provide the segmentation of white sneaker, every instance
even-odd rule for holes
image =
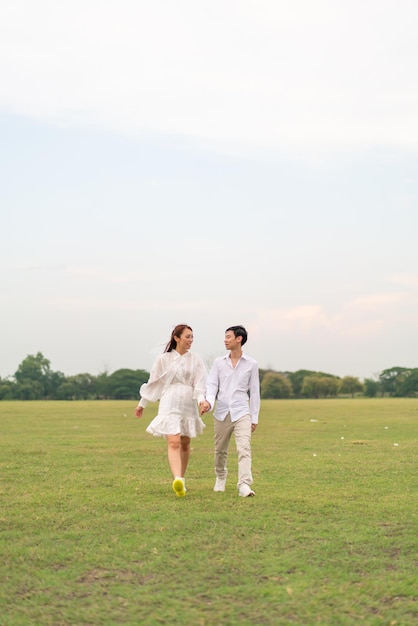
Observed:
[[[217,477],[216,480],[215,485],[213,490],[216,492],[224,492],[225,490],[226,483],[226,479],[222,479]]]
[[[255,492],[246,484],[242,484],[239,488],[239,496],[244,497],[246,497],[255,496]]]

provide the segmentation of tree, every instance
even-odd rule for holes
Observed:
[[[17,382],[22,382],[27,379],[41,381],[50,374],[50,361],[43,356],[41,352],[39,352],[35,355],[29,355],[22,361],[14,375]]]
[[[65,375],[61,372],[57,371],[50,371],[47,381],[47,391],[46,395],[50,398],[57,398],[57,391],[60,386],[65,383],[66,379]]]
[[[13,396],[15,384],[11,381],[7,379],[1,379],[0,377],[0,400],[6,400],[11,399],[15,396]]]
[[[17,392],[17,396],[23,399],[37,399],[49,396],[51,389],[52,377],[52,373],[50,369],[50,361],[43,356],[40,351],[35,355],[29,355],[22,361],[14,375],[18,387]],[[33,393],[28,392],[28,388],[33,384]],[[27,398],[22,396],[32,396]]]
[[[108,376],[106,388],[108,397],[119,399],[130,399],[139,398],[139,389],[142,384],[148,381],[149,373],[143,370],[133,370],[124,368],[117,370]]]
[[[363,391],[363,386],[359,379],[355,377],[351,376],[345,376],[341,381],[339,388],[339,392],[344,394],[347,393],[351,395],[353,399],[355,393]]]
[[[380,373],[379,379],[382,395],[383,397],[385,393],[387,393],[392,396],[397,394],[398,390],[402,384],[405,378],[405,372],[410,371],[406,368],[396,366],[391,368],[384,370]]]
[[[401,397],[413,397],[417,395],[418,391],[418,368],[413,368],[413,369],[403,372],[398,383],[399,383],[395,393],[396,396]]]
[[[340,379],[332,376],[320,376],[318,384],[319,393],[325,398],[330,397],[337,397],[338,391],[340,384]]]
[[[293,391],[293,396],[298,397],[305,395],[302,390],[304,382],[305,377],[309,376],[323,378],[333,378],[339,379],[331,374],[320,372],[308,370],[298,370],[295,372],[285,372],[285,374],[289,379],[292,385]]]
[[[21,382],[17,382],[14,388],[13,395],[15,399],[26,400],[38,400],[44,398],[44,390],[42,385],[38,380],[29,381],[29,378]]]
[[[319,398],[321,395],[325,398],[329,396],[333,397],[337,396],[340,379],[332,376],[311,375],[304,377],[301,391],[301,395],[308,397]]]
[[[72,381],[68,380],[60,385],[56,391],[56,399],[61,400],[74,400],[78,399],[78,393],[79,391],[77,385]]]
[[[96,381],[96,390],[97,398],[106,399],[109,397],[108,392],[108,385],[109,373],[107,369],[106,369],[98,375]]]
[[[380,387],[379,382],[373,379],[368,379],[367,377],[364,381],[364,392],[365,396],[370,397],[376,397]]]
[[[75,375],[68,378],[67,381],[75,386],[76,390],[76,395],[77,399],[81,399],[86,400],[95,398],[96,392],[96,377],[88,373],[81,373]]]
[[[308,397],[315,398],[319,398],[320,388],[320,377],[314,375],[310,375],[303,378],[303,383],[301,389],[301,395]]]
[[[261,384],[261,398],[266,399],[278,399],[291,397],[292,393],[292,386],[290,380],[283,374],[275,372],[268,372],[264,374]]]
[[[286,372],[286,376],[287,375],[292,385],[293,393],[295,397],[300,397],[302,394],[302,389],[304,380],[306,376],[315,376],[317,373],[309,370],[299,370],[295,372]]]

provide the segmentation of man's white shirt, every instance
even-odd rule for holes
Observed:
[[[230,353],[216,359],[211,369],[207,380],[206,391],[206,398],[212,409],[217,401],[213,414],[216,419],[223,421],[229,413],[233,422],[250,413],[252,423],[257,425],[260,406],[260,388],[258,364],[255,360],[244,353],[234,368],[231,361]]]

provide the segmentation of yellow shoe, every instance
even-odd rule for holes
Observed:
[[[186,494],[186,492],[183,480],[180,479],[182,478],[177,478],[172,482],[172,487],[178,497],[184,497]]]

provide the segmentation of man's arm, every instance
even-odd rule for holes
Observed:
[[[258,423],[258,419],[260,407],[260,388],[259,371],[257,363],[255,363],[252,369],[250,380],[249,390],[250,394],[250,411],[252,426],[253,426],[252,431],[254,431],[256,426]]]
[[[208,410],[213,409],[218,392],[219,388],[219,373],[218,364],[216,360],[211,368],[207,379],[206,386],[206,400],[210,406]]]

